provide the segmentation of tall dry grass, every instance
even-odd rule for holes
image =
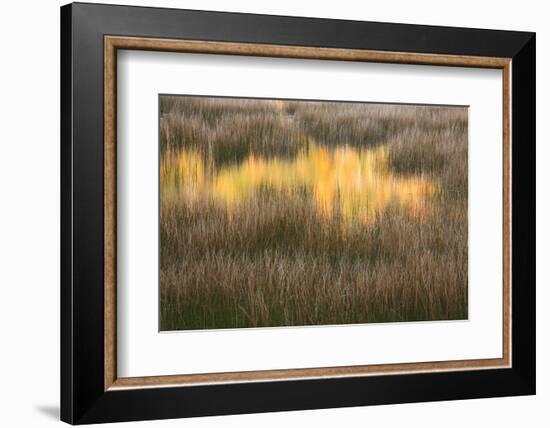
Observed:
[[[161,330],[308,325],[402,321],[463,319],[467,317],[467,110],[463,108],[258,100],[162,96],[161,101],[160,311]],[[327,172],[328,179],[312,185],[291,175],[296,184],[283,190],[284,174],[294,174],[288,165],[309,173],[301,159],[312,153],[313,147],[326,147],[326,160],[349,165],[348,158],[359,159],[361,186],[346,187],[334,173],[344,174],[338,164]],[[336,191],[328,194],[338,202],[328,209],[320,209],[318,193],[329,184],[337,183]],[[366,154],[378,149],[382,153],[372,171],[364,172]],[[219,186],[220,176],[231,181],[232,188]],[[406,188],[403,183],[429,182],[433,184]],[[242,180],[256,180],[253,190]],[[346,198],[361,199],[349,205]],[[230,192],[220,200],[219,192]],[[260,166],[262,174],[250,166]],[[358,189],[366,189],[364,198]],[[283,178],[273,178],[277,171]],[[391,179],[392,186],[383,184]]]

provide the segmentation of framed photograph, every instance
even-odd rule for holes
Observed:
[[[76,424],[535,394],[535,33],[88,4],[76,4],[61,7],[61,419]]]

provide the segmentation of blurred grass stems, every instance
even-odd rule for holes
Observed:
[[[160,255],[161,330],[172,330],[462,319],[467,318],[467,109],[461,108],[343,103],[328,103],[162,96],[161,101],[161,166]]]

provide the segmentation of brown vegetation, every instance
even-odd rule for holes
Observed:
[[[160,102],[161,169],[160,244],[160,330],[252,327],[459,319],[467,318],[467,110],[463,108],[384,105],[357,103],[308,102],[162,96]]]

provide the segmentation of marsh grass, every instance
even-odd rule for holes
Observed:
[[[160,330],[172,330],[462,319],[467,318],[467,112],[465,108],[255,100],[162,96],[160,100],[161,187],[160,222]],[[320,175],[315,185],[304,179],[315,174]],[[359,165],[358,170],[346,175],[350,165]],[[320,189],[329,195],[319,199]],[[315,159],[311,167],[305,160]],[[326,186],[336,183],[336,190]]]

